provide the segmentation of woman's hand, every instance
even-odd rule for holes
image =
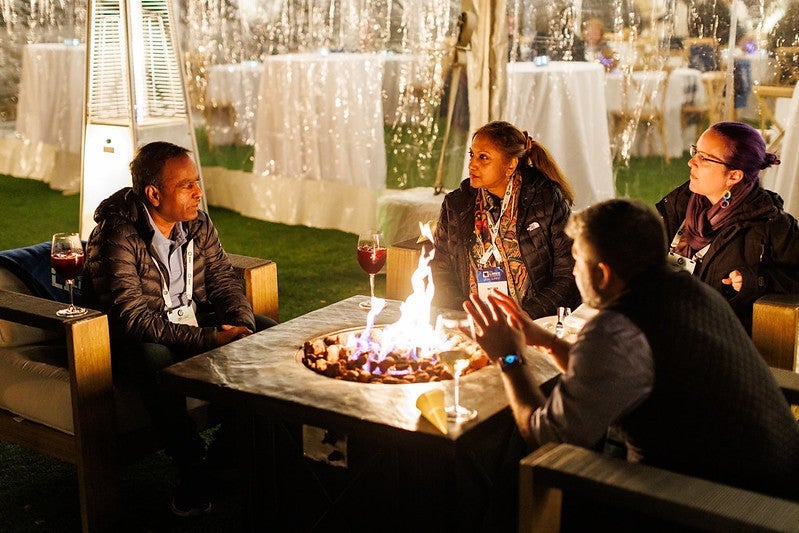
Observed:
[[[727,278],[722,279],[722,283],[727,285],[731,285],[736,292],[740,292],[743,284],[743,277],[740,271],[736,270],[732,270]]]
[[[464,302],[463,307],[471,316],[476,328],[476,340],[492,361],[504,355],[512,353],[522,354],[525,346],[525,335],[518,323],[500,309],[495,301],[490,300],[486,302],[480,299],[477,295],[471,294],[470,301]]]

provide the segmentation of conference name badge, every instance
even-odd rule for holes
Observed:
[[[489,294],[493,291],[500,292],[507,295],[509,292],[506,273],[503,267],[499,266],[483,268],[477,268],[477,275],[478,295],[481,299],[486,300]]]
[[[674,252],[668,252],[668,262],[675,267],[680,270],[684,270],[692,274],[693,274],[697,262],[689,258],[684,257]]]
[[[198,327],[198,323],[193,308],[189,305],[183,305],[168,312],[167,315],[170,322],[176,324],[184,324],[196,327]]]

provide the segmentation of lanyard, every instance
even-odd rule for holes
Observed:
[[[670,248],[672,252],[679,243],[682,235],[685,224],[684,220],[681,225],[678,229],[671,243]],[[700,262],[710,247],[711,243],[710,243],[695,253],[691,259],[696,262]]]
[[[194,260],[193,255],[193,239],[188,242],[186,257],[186,264],[185,275],[186,279],[185,286],[185,292],[187,303],[190,306],[193,289],[193,264]],[[167,310],[169,310],[173,307],[171,295],[167,281],[159,266],[157,260],[153,258],[154,263],[158,271],[162,281],[162,294]]]
[[[499,236],[501,220],[510,202],[513,182],[513,175],[508,182],[505,193],[502,199],[500,211],[496,221],[492,220],[491,211],[484,207],[486,218],[491,239],[491,243],[490,247],[483,255],[480,260],[481,265],[485,265],[492,254],[497,262],[501,264],[502,258],[496,243]],[[487,206],[485,194],[487,194],[485,190],[481,189],[483,196],[483,205]]]

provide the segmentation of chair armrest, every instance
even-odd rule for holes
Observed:
[[[780,369],[772,367],[770,369],[789,404],[794,405],[799,405],[799,374],[791,370]]]
[[[752,339],[756,347],[766,361],[769,366],[789,370],[797,370],[797,356],[799,352],[799,294],[768,294],[755,301],[753,307]]]
[[[234,254],[227,254],[235,270],[243,279],[247,298],[251,303],[254,313],[267,316],[276,321],[279,321],[277,266],[275,262],[269,260]]]
[[[752,93],[756,95],[754,96],[780,98],[792,98],[794,90],[794,86],[782,86],[760,85],[752,85]]]
[[[107,315],[93,310],[79,317],[67,318],[58,317],[55,312],[65,304],[29,295],[0,289],[0,319],[49,330],[65,332],[72,403],[73,422],[75,439],[56,439],[36,425],[19,424],[14,428],[4,427],[3,432],[8,431],[13,442],[39,449],[64,460],[77,463],[81,493],[95,494],[110,490],[108,485],[115,459],[115,432],[108,429],[116,427],[111,369],[110,342]],[[93,502],[87,502],[91,517],[106,511],[93,507]]]
[[[656,524],[673,524],[704,530],[726,531],[739,530],[783,530],[794,527],[799,521],[799,503],[781,499],[649,466],[631,463],[568,444],[548,444],[520,461],[520,531],[556,531],[560,528],[562,499],[572,496],[581,497],[624,513],[628,511]]]
[[[419,258],[423,247],[430,249],[433,245],[427,241],[418,244],[416,237],[391,245],[387,250],[386,273],[386,298],[404,301],[413,291],[411,280],[412,275],[418,267]]]

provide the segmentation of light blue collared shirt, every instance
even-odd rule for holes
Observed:
[[[172,309],[188,304],[188,299],[185,293],[186,284],[185,279],[185,264],[182,251],[182,245],[188,241],[182,222],[176,223],[174,227],[170,238],[166,238],[157,227],[148,209],[144,209],[147,213],[149,222],[154,231],[154,236],[152,240],[150,251],[162,264],[167,267],[167,272],[161,273],[166,276],[172,302]],[[192,303],[192,307],[196,309],[196,304]]]

